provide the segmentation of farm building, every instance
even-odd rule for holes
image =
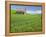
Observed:
[[[26,12],[26,8],[16,8],[16,13],[19,14],[25,14]]]

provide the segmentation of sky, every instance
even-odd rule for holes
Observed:
[[[29,13],[35,14],[36,11],[38,14],[41,14],[41,6],[29,6],[17,5],[11,5],[11,9],[14,10],[22,8],[25,9],[26,7],[26,12]]]

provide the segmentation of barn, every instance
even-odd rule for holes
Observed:
[[[26,12],[26,8],[16,8],[16,14],[25,14]]]

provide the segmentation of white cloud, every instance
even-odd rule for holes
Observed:
[[[41,14],[41,10],[38,10],[34,11],[26,11],[26,13],[33,14]]]

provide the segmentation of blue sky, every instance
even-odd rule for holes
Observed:
[[[26,12],[29,13],[36,13],[33,11],[36,11],[40,13],[41,13],[41,7],[39,6],[40,7],[34,6],[28,6],[16,5],[11,5],[11,9],[14,10],[16,10],[16,8],[21,9],[19,8],[24,8],[22,9],[26,8]]]

